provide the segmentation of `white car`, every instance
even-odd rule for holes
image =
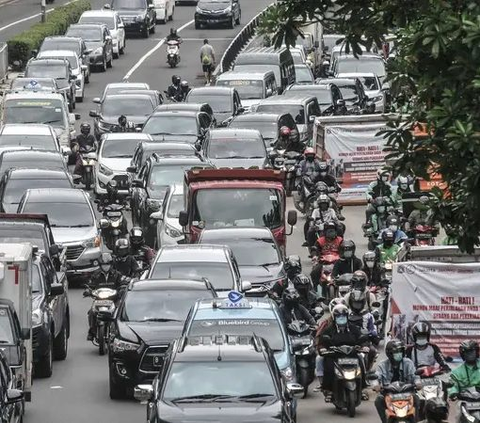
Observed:
[[[105,9],[100,10],[84,11],[78,22],[80,24],[105,24],[108,28],[112,37],[113,57],[118,58],[120,54],[123,54],[126,45],[124,24],[117,11]]]
[[[138,133],[108,133],[103,135],[97,161],[94,172],[95,179],[94,192],[98,197],[107,193],[106,189],[107,185],[111,180],[116,180],[119,194],[126,195],[129,193],[129,175],[126,170],[130,165],[135,149],[139,142],[146,141],[151,141],[151,137],[146,134]]]
[[[169,20],[173,20],[175,5],[175,0],[153,0],[153,6],[156,12],[156,18],[157,22],[165,23]]]
[[[184,238],[183,231],[178,219],[180,211],[185,209],[184,203],[183,186],[181,185],[174,185],[169,187],[165,196],[165,200],[162,205],[162,209],[156,213],[158,214],[157,225],[157,247],[159,248],[168,245],[175,245]]]
[[[52,59],[63,58],[69,61],[72,72],[72,74],[76,77],[75,82],[75,95],[76,101],[81,102],[83,101],[85,92],[85,74],[88,70],[88,66],[83,65],[76,52],[68,50],[47,50],[40,52],[37,56],[37,58],[42,59]]]
[[[375,105],[375,113],[383,113],[386,111],[387,97],[388,85],[386,84],[383,85],[377,75],[373,73],[343,73],[338,75],[338,78],[356,79],[357,78],[361,81],[364,86],[365,90],[365,94],[369,97],[369,101],[372,101]]]

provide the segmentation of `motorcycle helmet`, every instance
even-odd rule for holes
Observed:
[[[302,268],[301,261],[300,257],[296,255],[290,255],[292,256],[288,256],[285,262],[284,267],[286,273],[289,280],[293,280],[294,277],[302,272]]]
[[[351,280],[351,285],[352,289],[356,289],[360,290],[365,291],[366,288],[368,283],[368,278],[365,272],[361,270],[358,270],[353,273]]]
[[[384,184],[390,181],[390,175],[389,171],[383,168],[382,168],[377,171],[377,181]]]
[[[322,181],[316,182],[315,189],[318,194],[328,194],[328,187],[326,183]]]
[[[122,258],[126,257],[129,253],[130,249],[130,244],[127,238],[120,238],[115,242],[114,249],[114,254],[115,254],[117,258]]]
[[[307,147],[304,151],[304,155],[307,161],[308,161],[312,162],[315,158],[316,154],[315,155],[315,150],[311,147]]]
[[[84,136],[88,136],[90,134],[91,130],[91,126],[89,123],[85,122],[83,122],[80,126],[80,131]]]
[[[329,165],[325,162],[321,162],[319,165],[319,172],[321,177],[326,177],[329,172]]]
[[[424,211],[429,209],[429,207],[430,197],[426,195],[423,195],[418,198],[418,203],[416,204],[416,208]]]
[[[291,129],[285,125],[280,128],[280,136],[285,137],[289,137],[291,133]]]
[[[472,340],[466,340],[461,343],[459,347],[459,352],[462,359],[468,364],[475,364],[479,357],[479,345],[476,341]]]
[[[394,232],[390,229],[386,228],[382,233],[382,241],[384,246],[388,248],[392,246],[393,246],[395,240],[395,236]]]
[[[143,231],[140,227],[136,226],[137,227],[133,227],[130,231],[129,238],[132,245],[134,248],[140,247],[144,244],[144,240]]]
[[[180,86],[183,91],[188,91],[189,89],[189,85],[188,81],[184,80],[182,82],[181,80]]]
[[[405,346],[403,342],[397,339],[394,339],[389,341],[386,345],[385,350],[386,355],[392,364],[399,363],[402,361],[405,356]]]
[[[374,206],[379,214],[382,214],[386,213],[387,207],[387,202],[385,198],[383,197],[376,197],[374,201]]]
[[[356,246],[353,240],[343,240],[339,248],[339,253],[341,258],[346,259],[352,258],[354,255],[356,250]]]
[[[375,267],[376,261],[376,253],[373,251],[368,251],[363,254],[363,263],[365,268],[373,269]]]
[[[387,218],[386,223],[387,227],[394,232],[396,232],[399,228],[400,224],[399,220],[396,216],[392,215]]]
[[[416,346],[421,348],[426,347],[430,339],[431,329],[430,325],[426,322],[418,322],[411,328],[411,335],[414,341]]]
[[[327,221],[329,222],[325,222],[324,227],[324,233],[326,238],[330,240],[333,240],[337,235],[337,229],[335,223],[331,221]]]
[[[172,78],[172,83],[174,86],[178,86],[180,84],[181,80],[181,78],[177,75],[173,75]]]
[[[118,192],[117,183],[115,180],[110,180],[107,184],[106,191],[107,189],[107,194],[110,196],[115,196],[117,193]]]
[[[354,289],[353,289],[349,295],[348,306],[352,311],[353,312],[358,314],[362,312],[364,310],[366,303],[367,298],[364,290]]]
[[[399,189],[404,192],[409,191],[409,189],[411,182],[412,182],[410,177],[401,175],[397,179],[397,184]]]
[[[295,288],[290,286],[286,288],[282,296],[282,300],[285,305],[289,307],[293,307],[294,305],[298,304],[300,299],[300,295],[299,294]]]
[[[346,306],[347,304],[346,300],[342,297],[338,297],[331,300],[329,304],[329,311],[332,316],[333,314],[333,310],[335,307],[336,306],[341,304]]]
[[[317,199],[317,204],[320,211],[324,212],[328,210],[330,206],[330,200],[328,196],[324,194],[321,194]]]
[[[126,127],[127,123],[127,119],[125,115],[121,115],[118,119],[118,124],[123,127]]]
[[[437,398],[431,398],[426,401],[425,406],[425,416],[428,422],[433,422],[431,421],[437,422],[448,421],[449,410],[448,406],[445,400],[439,397]]]
[[[347,306],[343,304],[338,304],[333,308],[332,313],[333,320],[337,326],[338,327],[343,327],[347,326],[348,320],[349,310]]]
[[[299,274],[294,277],[293,281],[292,281],[295,288],[299,294],[307,295],[307,293],[311,290],[312,286],[311,282],[308,276],[307,276],[303,274]]]
[[[177,30],[174,28],[170,28],[170,35],[172,36],[176,36],[177,34]]]

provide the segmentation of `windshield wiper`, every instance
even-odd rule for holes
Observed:
[[[254,400],[260,400],[260,401],[269,399],[275,396],[273,394],[257,393],[259,394],[254,394],[244,395],[236,397],[236,399],[243,401]]]
[[[221,400],[235,398],[230,395],[210,394],[205,394],[201,395],[196,395],[192,396],[180,397],[172,400],[170,401],[174,403],[181,402],[213,402],[219,400]]]
[[[79,224],[75,225],[68,225],[69,228],[75,228],[90,227],[94,225],[82,224]]]
[[[178,319],[166,318],[148,318],[140,321],[141,322],[163,322],[178,321],[182,321]]]
[[[0,340],[0,344],[10,344],[10,342],[6,340]]]
[[[119,155],[111,156],[111,158],[130,158],[133,156],[129,154],[125,154],[123,155]]]
[[[54,123],[59,122],[56,118],[55,120],[53,120],[42,122],[42,124],[50,124]]]

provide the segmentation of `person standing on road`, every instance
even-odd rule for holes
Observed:
[[[208,39],[204,39],[204,44],[200,50],[200,58],[202,65],[203,71],[205,76],[206,84],[211,84],[211,77],[212,71],[215,61],[215,52],[213,48],[209,43]]]

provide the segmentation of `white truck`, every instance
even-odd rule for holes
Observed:
[[[14,341],[9,355],[12,362],[16,359],[18,363],[9,363],[12,369],[16,383],[16,388],[24,390],[24,399],[29,401],[31,397],[32,373],[32,362],[33,358],[32,347],[32,270],[33,248],[30,243],[1,243],[0,248],[0,301],[2,305],[2,317],[9,315],[19,322],[20,328],[13,328],[10,338]],[[9,347],[8,342],[1,342],[6,354]]]

